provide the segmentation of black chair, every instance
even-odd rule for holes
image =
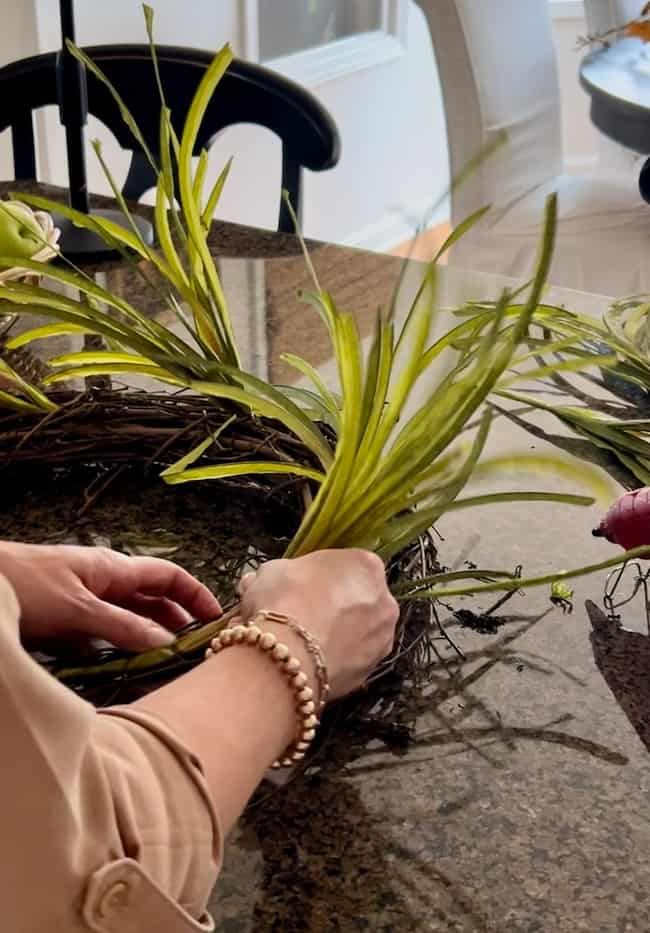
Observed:
[[[302,167],[321,172],[336,165],[340,151],[339,135],[332,117],[311,93],[279,74],[255,64],[234,60],[223,77],[209,105],[197,139],[195,155],[209,146],[218,132],[232,124],[249,123],[263,126],[274,132],[282,141],[282,187],[288,191],[294,208],[299,215]],[[46,53],[0,67],[0,132],[11,127],[16,180],[37,179],[32,114],[41,107],[57,104],[57,53]],[[107,76],[129,107],[147,144],[154,155],[159,153],[159,97],[149,48],[145,45],[88,46],[85,51]],[[163,87],[175,130],[179,135],[197,86],[213,57],[212,53],[189,48],[158,46],[157,50]],[[123,121],[118,107],[106,87],[91,73],[87,73],[88,112],[107,126],[122,148],[133,152],[129,171],[122,190],[125,197],[135,200],[155,184],[155,175],[139,145]],[[285,203],[281,197],[277,230],[293,233],[293,225]]]

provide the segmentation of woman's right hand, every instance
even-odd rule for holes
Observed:
[[[240,585],[242,619],[247,620],[263,609],[286,614],[310,632],[320,643],[328,669],[332,699],[343,696],[359,688],[380,662],[392,649],[399,612],[398,604],[388,590],[383,563],[375,554],[359,549],[318,551],[300,558],[273,560],[261,566],[257,572],[245,574]]]

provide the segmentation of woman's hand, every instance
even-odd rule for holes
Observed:
[[[249,619],[258,611],[264,609],[285,613],[311,632],[320,643],[327,663],[331,687],[331,698],[340,697],[360,687],[378,664],[392,650],[399,611],[398,604],[388,590],[383,564],[374,554],[360,549],[320,551],[294,560],[274,560],[265,564],[255,573],[245,574],[240,585],[242,618]],[[278,630],[276,634],[286,640],[285,634]]]
[[[235,644],[135,702],[134,707],[163,719],[200,761],[226,836],[271,762],[296,739],[295,697],[277,668],[262,652]],[[349,549],[323,551],[292,560],[273,560],[241,579],[241,616],[246,622],[261,608],[289,615],[319,640],[327,665],[333,699],[359,688],[392,648],[399,607],[387,588],[383,563],[370,552]],[[313,687],[317,687],[313,661],[301,638],[281,623],[267,621],[262,625],[290,648],[291,654],[298,658]]]
[[[21,611],[20,629],[23,640],[29,644],[93,638],[101,638],[123,649],[136,651],[167,645],[174,641],[173,633],[193,618],[208,622],[222,613],[219,603],[206,587],[184,570],[171,562],[153,557],[130,557],[103,547],[29,545],[15,542],[0,542],[0,571],[11,583],[17,595]]]

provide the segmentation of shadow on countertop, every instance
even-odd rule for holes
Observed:
[[[463,886],[441,870],[430,852],[400,844],[378,814],[371,815],[364,806],[358,786],[341,776],[317,774],[272,791],[267,802],[249,810],[246,820],[259,841],[263,859],[263,873],[253,913],[245,929],[263,933],[280,930],[284,933],[321,933],[338,930],[380,931],[413,930],[420,928],[424,918],[437,923],[436,929],[456,929],[460,919],[478,933],[494,929]]]
[[[595,662],[616,700],[648,751],[650,751],[650,636],[627,629],[612,620],[593,602],[587,601],[585,605],[592,626],[591,639]]]

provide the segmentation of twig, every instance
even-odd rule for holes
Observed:
[[[79,510],[79,517],[83,516],[91,506],[99,497],[127,467],[123,465],[111,472],[104,482],[100,484],[97,489],[90,492],[97,483],[97,478],[88,486],[84,493],[84,503]]]

